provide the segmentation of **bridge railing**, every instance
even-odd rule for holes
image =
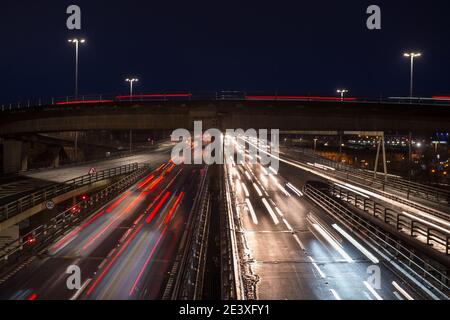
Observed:
[[[223,91],[201,91],[193,92],[189,91],[165,93],[136,93],[131,96],[127,94],[117,94],[109,93],[72,96],[30,99],[23,101],[11,103],[4,103],[0,105],[0,111],[25,110],[44,106],[95,103],[99,104],[106,103],[129,102],[156,101],[187,100],[205,101],[216,100],[261,101],[323,101],[343,103],[365,102],[366,103],[381,103],[400,104],[411,103],[423,105],[438,104],[443,104],[450,105],[450,99],[420,98],[380,98],[376,99],[346,98],[342,101],[339,97],[333,96],[298,95],[288,94],[283,94],[279,92],[255,92],[233,91],[221,90]]]
[[[380,190],[385,191],[386,187],[397,190],[405,194],[405,198],[384,192],[384,196],[390,199],[444,219],[448,219],[450,217],[448,213],[439,211],[422,204],[410,201],[411,196],[429,201],[435,205],[438,209],[447,209],[450,203],[450,192],[446,190],[414,182],[407,181],[399,177],[387,176],[386,180],[380,173],[375,179],[372,172],[352,167],[348,165],[327,159],[321,157],[309,149],[299,149],[303,155],[310,159],[311,165],[318,164],[326,167],[322,168],[316,167],[318,169],[322,169],[330,175],[343,178],[345,180],[355,182],[355,178],[359,180],[374,191]],[[334,171],[327,169],[332,168]]]
[[[64,194],[68,192],[93,183],[136,171],[139,167],[138,163],[134,163],[125,165],[108,169],[91,174],[84,175],[64,182],[55,184],[41,189],[7,204],[0,206],[0,223],[13,217],[27,210],[52,199],[57,196]]]
[[[44,248],[57,239],[62,237],[67,232],[74,227],[81,224],[91,214],[121,194],[134,183],[142,179],[151,169],[149,165],[144,165],[116,182],[101,190],[87,199],[78,202],[55,216],[46,224],[37,226],[33,230],[13,241],[0,246],[0,269],[9,262],[13,262],[23,254],[36,252]],[[55,249],[59,245],[55,245]]]
[[[448,240],[450,237],[450,232],[445,232],[429,225],[424,223],[422,219],[415,219],[410,216],[385,207],[382,205],[370,199],[368,199],[351,191],[332,184],[330,187],[330,193],[335,197],[343,201],[344,201],[382,221],[386,224],[393,227],[399,232],[405,233],[413,238],[418,240],[429,246],[435,247],[437,246],[442,247],[446,255],[450,255],[450,248],[448,245]]]
[[[383,231],[378,227],[343,205],[329,195],[323,190],[317,188],[309,183],[307,183],[303,190],[306,196],[314,202],[326,210],[339,221],[355,232],[358,237],[368,240],[379,252],[388,255],[381,258],[386,259],[394,264],[401,263],[406,271],[410,274],[419,282],[429,289],[433,294],[439,298],[449,299],[450,289],[449,285],[450,280],[445,266],[432,264],[429,260],[424,260],[388,233]]]

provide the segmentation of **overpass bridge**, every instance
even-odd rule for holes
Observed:
[[[63,102],[42,106],[6,109],[1,112],[0,123],[0,136],[5,136],[28,133],[99,130],[146,130],[150,129],[161,130],[170,130],[180,128],[192,129],[194,120],[202,120],[205,128],[215,127],[220,129],[243,128],[292,130],[351,131],[420,131],[425,132],[450,131],[450,104],[437,104],[413,102],[363,102],[352,100],[339,101],[327,100],[287,99],[248,97],[229,99],[194,99],[189,96],[174,99],[124,100],[94,100]]]
[[[190,94],[155,94],[150,95],[118,96],[111,99],[94,99],[54,101],[48,105],[7,107],[3,106],[0,112],[0,141],[3,146],[3,167],[5,173],[23,170],[27,162],[27,145],[19,138],[24,135],[58,132],[109,130],[172,130],[180,128],[192,130],[194,121],[202,121],[204,130],[209,128],[228,129],[279,129],[283,132],[290,131],[338,131],[383,132],[387,131],[422,132],[450,131],[450,100],[439,104],[428,101],[413,100],[396,102],[390,101],[369,102],[348,98],[342,101],[338,98],[287,96],[258,96],[238,95],[194,96]]]

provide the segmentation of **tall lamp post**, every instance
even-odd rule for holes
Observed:
[[[341,101],[344,101],[345,99],[345,94],[349,92],[347,89],[340,89],[336,91],[338,92],[336,93],[339,93],[341,98]]]
[[[78,74],[79,56],[79,44],[83,44],[87,41],[84,39],[79,39],[75,38],[73,39],[69,39],[68,42],[71,43],[75,44],[76,54],[75,76],[75,96],[77,99],[78,95]]]
[[[133,98],[133,87],[134,83],[139,81],[139,79],[135,78],[128,78],[124,81],[129,82],[130,86],[130,102]],[[132,129],[130,129],[129,134],[130,141],[129,142],[129,149],[130,155],[132,152]]]
[[[409,52],[411,53],[404,53],[404,57],[406,57],[410,58],[410,98],[414,97],[413,96],[413,91],[414,85],[413,87],[414,73],[414,59],[419,57],[423,54],[419,53]]]
[[[136,78],[128,78],[127,77],[126,82],[129,82],[130,86],[130,96],[131,100],[133,96],[133,86],[134,82],[138,82],[140,80]]]

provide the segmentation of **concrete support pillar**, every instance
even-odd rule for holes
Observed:
[[[53,148],[52,151],[53,156],[52,167],[57,168],[60,166],[60,156],[61,148],[57,147],[59,148]]]
[[[22,171],[26,171],[28,168],[28,163],[29,143],[25,143],[21,141],[9,139],[3,139],[3,173],[6,174],[16,173]]]

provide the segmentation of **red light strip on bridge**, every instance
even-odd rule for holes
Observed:
[[[114,101],[112,100],[80,100],[78,101],[69,101],[57,102],[56,105],[70,105],[83,104],[87,104],[104,103],[111,103]]]
[[[434,99],[441,100],[450,100],[450,96],[433,96],[432,98]]]
[[[192,94],[182,93],[180,94],[150,94],[132,95],[117,96],[116,99],[121,100],[130,99],[149,98],[164,98],[183,97],[192,97]]]
[[[316,101],[342,101],[342,99],[338,97],[332,97],[310,96],[246,96],[246,100],[278,100],[282,101],[291,100],[297,100]],[[343,101],[355,101],[358,99],[356,98],[350,97],[346,97]]]

